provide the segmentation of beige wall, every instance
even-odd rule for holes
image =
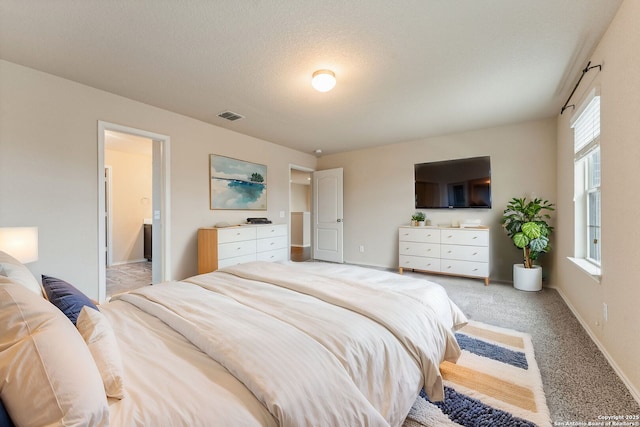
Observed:
[[[573,133],[568,124],[574,112],[570,109],[558,117],[558,195],[561,202],[559,206],[555,282],[570,305],[635,395],[640,402],[640,342],[638,331],[640,324],[640,286],[637,281],[640,276],[640,233],[634,223],[640,211],[640,199],[637,195],[637,184],[640,180],[640,75],[640,25],[640,1],[625,0],[612,23],[591,58],[593,65],[603,64],[602,72],[594,70],[587,73],[571,102],[579,106],[588,92],[599,85],[601,93],[602,252],[602,275],[601,284],[595,281],[565,258],[573,255],[574,228],[573,211]],[[608,322],[603,322],[602,303],[608,305]]]
[[[513,264],[521,261],[520,252],[514,248],[500,226],[502,212],[510,197],[534,195],[556,201],[556,124],[553,118],[458,134],[450,135],[321,157],[317,169],[344,167],[344,250],[346,262],[393,268],[398,266],[398,226],[408,224],[414,210],[414,163],[487,155],[491,156],[492,178],[492,209],[448,209],[424,210],[429,220],[434,224],[462,222],[466,219],[480,219],[482,223],[491,227],[491,280],[510,281]],[[548,256],[544,259],[546,274],[552,272],[552,258]],[[359,252],[359,245],[364,245],[364,253]]]
[[[311,206],[311,185],[307,184],[301,184],[293,182],[290,187],[291,207],[291,222],[290,226],[291,236],[291,246],[309,247],[311,243],[310,238],[311,218],[310,214]]]
[[[291,212],[291,222],[290,226],[291,234],[291,246],[302,247],[309,247],[311,243],[311,229],[310,212]]]
[[[34,273],[52,275],[69,281],[93,298],[98,297],[98,212],[97,129],[99,120],[170,136],[171,216],[171,269],[173,278],[180,279],[197,273],[197,229],[220,221],[241,222],[249,216],[268,216],[275,222],[286,223],[289,207],[289,164],[314,169],[317,162],[314,156],[230,131],[170,112],[11,63],[0,60],[0,226],[34,225],[39,227],[40,260],[29,266]],[[208,156],[213,153],[268,165],[268,211],[210,211],[209,206]]]
[[[310,212],[311,186],[303,184],[291,183],[291,210],[295,212]]]
[[[111,166],[112,182],[112,249],[112,261],[113,265],[144,260],[143,222],[145,218],[152,219],[152,156],[106,149],[105,154],[105,166]],[[150,146],[152,141],[148,140]]]

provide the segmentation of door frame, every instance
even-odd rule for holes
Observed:
[[[106,298],[106,263],[105,250],[106,244],[105,195],[105,131],[111,131],[129,134],[153,140],[153,190],[154,196],[152,201],[153,207],[153,238],[154,261],[152,265],[153,283],[171,279],[170,238],[170,137],[168,136],[99,120],[98,125],[98,243],[97,251],[98,255],[98,301],[103,302]]]
[[[311,174],[315,173],[315,169],[297,165],[290,162],[289,167],[289,184],[288,188],[289,194],[288,201],[289,199],[288,210],[288,250],[289,252],[288,259],[291,260],[291,204],[292,196],[291,185],[292,177],[291,170],[298,170],[303,172],[307,172]],[[314,192],[314,187],[312,182],[310,185],[310,203],[311,227],[312,229],[310,238],[311,242],[310,253],[310,259],[314,259],[314,227],[313,214]]]

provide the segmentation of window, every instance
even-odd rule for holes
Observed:
[[[574,131],[575,208],[575,258],[579,261],[587,261],[589,265],[585,270],[594,275],[600,276],[601,254],[601,196],[600,141],[600,97],[593,91],[585,103],[586,105],[578,111],[572,120]],[[585,266],[582,262],[577,265]]]
[[[588,154],[586,171],[587,173],[587,186],[586,190],[587,196],[587,239],[588,243],[586,255],[587,260],[599,266],[601,257],[600,250],[600,202],[601,198],[600,187],[600,152],[599,148]]]

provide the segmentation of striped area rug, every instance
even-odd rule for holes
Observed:
[[[416,400],[403,427],[441,426],[455,426],[474,427],[478,426],[521,427],[535,426],[542,427],[552,426],[537,364],[534,357],[534,353],[530,335],[512,330],[471,321],[468,325],[457,332],[456,337],[462,350],[462,355],[456,364],[444,362],[440,367],[444,379],[445,391],[445,402],[431,403],[423,392]]]

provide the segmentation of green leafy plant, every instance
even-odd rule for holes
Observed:
[[[417,213],[413,214],[411,219],[414,221],[419,221],[417,222],[425,221],[426,217],[424,213],[422,212],[415,212]]]
[[[554,205],[547,200],[543,200],[539,198],[527,201],[526,197],[524,198],[512,198],[503,213],[502,225],[508,235],[512,240],[516,247],[523,250],[525,268],[533,268],[533,261],[537,260],[541,254],[547,252],[551,249],[549,241],[549,237],[553,229],[547,222],[550,218],[549,211],[554,211]]]

